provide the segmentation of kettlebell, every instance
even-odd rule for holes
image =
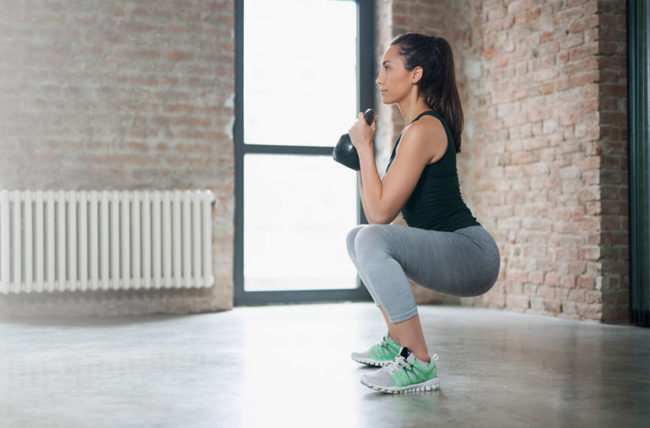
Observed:
[[[360,166],[358,154],[352,143],[348,133],[341,135],[341,136],[333,151],[332,155],[334,160],[354,170],[359,170]],[[368,125],[370,126],[375,117],[375,113],[373,109],[367,109],[364,113],[364,117]]]

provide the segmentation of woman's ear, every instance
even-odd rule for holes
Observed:
[[[422,74],[423,70],[422,67],[419,66],[414,69],[414,73],[413,78],[414,76],[414,82],[412,83],[416,83],[422,78]]]

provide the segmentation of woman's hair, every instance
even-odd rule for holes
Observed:
[[[456,87],[453,54],[450,46],[444,38],[417,33],[409,32],[396,37],[392,40],[391,45],[397,45],[406,70],[411,71],[417,66],[423,67],[423,76],[418,82],[418,96],[423,96],[426,103],[431,109],[440,113],[448,124],[456,147],[456,153],[460,152],[461,140],[461,135],[463,127],[463,114],[459,95]]]

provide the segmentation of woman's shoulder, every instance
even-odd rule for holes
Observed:
[[[431,162],[436,160],[442,157],[446,151],[448,139],[445,127],[441,120],[437,117],[433,115],[424,115],[416,121],[408,125],[404,130],[402,134],[403,135],[407,132],[414,134],[431,143],[426,145],[428,149],[427,154]],[[399,150],[399,145],[397,150]]]

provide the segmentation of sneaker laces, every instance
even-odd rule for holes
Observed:
[[[381,341],[379,345],[381,349],[385,355],[390,355],[391,351],[392,353],[393,351],[387,340],[388,339],[384,336]]]
[[[397,371],[403,369],[408,368],[413,365],[412,364],[412,363],[406,361],[406,360],[403,356],[399,355],[396,358],[386,366],[385,367],[387,371],[391,374],[395,373]]]
[[[390,346],[386,337],[385,335],[382,339],[381,344],[382,347],[385,348],[389,348],[390,350]]]
[[[391,362],[384,367],[390,374],[392,374],[399,370],[403,369],[407,369],[413,366],[413,362],[408,362],[403,356],[399,355]],[[430,360],[439,361],[439,354],[435,354],[430,356]]]

